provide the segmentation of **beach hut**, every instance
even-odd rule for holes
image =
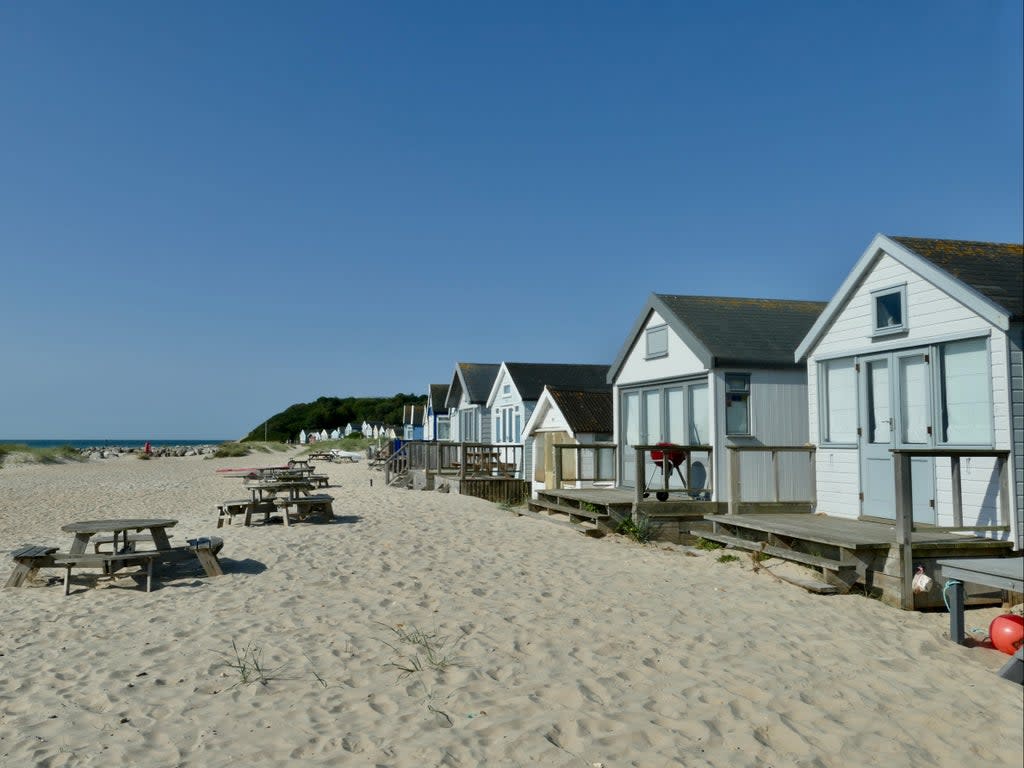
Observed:
[[[794,351],[825,306],[823,302],[653,294],[648,298],[609,371],[608,380],[613,384],[614,436],[618,452],[618,486],[635,490],[639,479],[660,484],[661,467],[645,452],[639,468],[635,446],[661,443],[710,446],[710,451],[693,451],[689,489],[707,488],[712,501],[726,502],[742,487],[743,502],[807,499],[812,491],[808,455],[768,452],[767,446],[804,446],[808,438],[806,366],[794,359]],[[681,488],[680,472],[673,472],[668,480],[671,488]],[[743,450],[730,457],[729,448]]]
[[[610,390],[607,382],[608,366],[603,364],[521,363],[504,361],[500,366],[485,403],[492,423],[490,444],[501,447],[522,446],[522,450],[502,450],[502,459],[504,463],[514,462],[517,473],[528,480],[533,470],[533,438],[524,433],[524,426],[530,418],[546,386],[565,389],[588,390]]]
[[[307,434],[304,429],[299,432],[299,443],[304,445],[307,444]]]
[[[488,443],[491,437],[491,425],[490,414],[486,404],[495,379],[500,368],[500,364],[456,363],[444,404],[448,408],[451,440],[455,442]]]
[[[407,404],[403,406],[403,439],[407,441],[416,440],[423,440],[423,421],[425,408],[423,405]]]
[[[321,429],[318,438],[320,440],[325,441],[329,439],[329,434],[325,429]]]
[[[423,439],[429,441],[449,441],[450,435],[448,409],[446,403],[448,384],[430,384],[428,392],[428,400],[424,410]]]
[[[535,498],[538,491],[555,487],[556,463],[561,482],[560,488],[614,487],[615,477],[614,447],[609,445],[613,435],[612,387],[606,385],[600,389],[576,390],[555,388],[546,385],[522,431],[532,446],[530,463],[532,467],[531,491]],[[558,446],[580,446],[581,450],[568,451]]]
[[[893,522],[896,512],[895,451],[916,451],[909,459],[913,523],[944,527],[998,527],[1005,518],[1010,530],[988,531],[989,536],[1010,539],[1018,550],[1024,545],[1024,361],[1024,248],[1020,245],[879,235],[871,241],[828,305],[796,349],[794,362],[805,357],[809,386],[808,414],[811,438],[817,443],[816,471],[818,507],[832,517]]]

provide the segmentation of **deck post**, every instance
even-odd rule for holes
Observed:
[[[951,460],[952,505],[953,517],[953,525],[957,527],[963,527],[962,487],[961,482],[961,464],[959,455],[952,455]]]
[[[811,499],[812,509],[817,512],[816,471],[816,453],[813,447],[808,451],[809,463],[809,476]]]
[[[668,468],[670,461],[668,450],[662,452],[661,468],[662,472],[663,490],[668,493],[670,481],[670,474]]]
[[[912,538],[913,528],[913,513],[911,475],[911,456],[894,450],[895,515],[897,542],[900,552],[900,607],[905,610],[913,610],[914,605],[913,586]]]
[[[635,484],[634,509],[641,503],[645,489],[645,452],[640,449],[636,449],[635,476]]]
[[[778,451],[774,450],[770,451],[772,464],[773,480],[774,500],[777,504],[780,500],[779,489],[779,478],[778,455]]]
[[[467,472],[468,455],[465,441],[460,442],[460,483],[465,481]]]
[[[728,506],[728,514],[738,514],[741,490],[740,473],[740,453],[730,447],[729,450],[729,474],[730,492]]]
[[[999,517],[1001,525],[1010,525],[1010,489],[1008,468],[1009,464],[1007,455],[1003,455],[997,458],[997,469],[999,481]]]
[[[554,482],[555,490],[561,489],[562,485],[562,475],[563,469],[562,465],[563,459],[562,451],[557,443],[553,443],[552,447],[554,451]]]

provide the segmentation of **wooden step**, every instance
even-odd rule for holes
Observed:
[[[535,508],[545,511],[555,512],[577,517],[589,519],[595,523],[609,519],[611,516],[604,512],[595,512],[553,502],[546,500],[532,500],[528,503],[532,511],[537,511]]]
[[[604,532],[599,529],[596,525],[588,523],[577,523],[557,518],[528,509],[518,508],[514,510],[517,515],[535,518],[545,522],[566,527],[588,536],[601,536]]]
[[[837,572],[856,570],[856,566],[852,564],[845,564],[833,559],[822,557],[746,539],[717,532],[711,532],[700,529],[691,529],[691,534],[713,541],[749,551],[761,551],[770,556],[818,567]]]

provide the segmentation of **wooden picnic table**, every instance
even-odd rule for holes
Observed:
[[[209,577],[224,574],[216,555],[224,543],[218,538],[199,538],[191,540],[185,546],[171,547],[166,529],[176,525],[178,520],[161,518],[124,518],[118,519],[77,521],[60,527],[62,531],[75,534],[69,553],[60,553],[57,548],[32,545],[21,548],[11,553],[16,565],[5,586],[21,587],[41,568],[57,567],[66,569],[64,580],[65,595],[69,593],[72,568],[101,568],[104,575],[112,577],[125,566],[137,565],[145,568],[147,593],[151,588],[154,566],[196,559]],[[95,534],[112,534],[108,541],[113,544],[113,552],[86,553],[89,542]],[[136,543],[140,538],[152,539],[153,549],[137,550]],[[150,534],[144,538],[136,534],[147,530]]]

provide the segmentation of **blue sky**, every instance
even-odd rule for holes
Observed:
[[[289,405],[325,395],[391,395],[450,380],[455,361],[611,362],[650,292],[828,300],[875,233],[1018,242],[1022,240],[1022,3],[982,2],[731,3],[623,2],[27,3],[0,5],[0,287],[4,304],[0,438],[237,437]]]

